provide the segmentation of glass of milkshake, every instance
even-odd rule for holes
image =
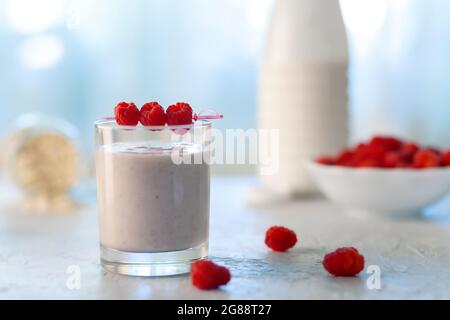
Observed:
[[[189,125],[152,127],[138,126],[118,126],[114,120],[106,119],[95,122],[97,192],[99,213],[101,263],[104,268],[115,273],[136,276],[163,276],[188,273],[192,262],[206,257],[208,249],[210,175],[209,163],[211,136],[211,123],[205,120],[199,121]]]

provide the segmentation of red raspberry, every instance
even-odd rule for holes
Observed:
[[[370,145],[360,144],[355,151],[355,154],[351,162],[352,166],[357,167],[381,167],[385,155],[387,151],[383,146],[379,145]]]
[[[273,226],[266,231],[265,244],[270,248],[275,251],[284,252],[293,247],[297,242],[297,237],[294,231],[284,227],[280,226]]]
[[[324,165],[335,165],[336,163],[335,159],[331,157],[327,156],[321,156],[315,161],[318,163]]]
[[[193,112],[193,111],[189,104],[181,102],[179,102],[174,105],[169,106],[166,111],[167,117],[167,123],[170,125],[181,125],[192,124]]]
[[[140,116],[140,112],[139,110],[134,103],[121,102],[116,105],[114,112],[115,112],[115,117],[117,124],[122,125],[135,126],[138,124]]]
[[[377,168],[381,167],[381,161],[377,159],[363,159],[365,160],[361,160],[354,164],[354,167],[359,168]]]
[[[359,143],[355,149],[355,151],[354,149],[355,153],[359,153],[364,150],[368,148],[369,147],[368,144],[364,143]]]
[[[337,165],[342,166],[351,166],[351,164],[354,154],[354,152],[350,150],[345,150],[338,155],[336,162]]]
[[[412,163],[415,154],[419,149],[419,147],[414,143],[405,143],[400,150],[400,151],[407,162]]]
[[[403,152],[401,151],[391,151],[384,156],[383,163],[383,167],[388,168],[403,168],[408,166],[408,162]]]
[[[164,126],[166,122],[166,115],[164,110],[161,105],[160,105],[156,102],[148,102],[142,106],[141,111],[140,121],[142,125],[147,126]]]
[[[450,166],[450,150],[449,150],[445,152],[442,157],[442,162],[440,163],[444,166]]]
[[[226,267],[220,266],[210,261],[205,260],[201,260],[194,263],[191,267],[191,272],[192,284],[198,288],[207,290],[211,289],[215,289],[222,285],[226,284],[230,281],[231,277],[230,271]]]
[[[431,168],[437,167],[440,166],[442,156],[434,151],[429,149],[420,149],[415,155],[413,160],[413,164],[414,168],[422,169]]]
[[[333,252],[326,255],[325,256],[322,263],[325,269],[331,274],[335,276],[341,276],[348,277],[355,276],[359,273],[364,269],[364,256],[359,253],[358,250],[352,247],[346,248],[340,248]]]
[[[385,151],[393,151],[398,150],[402,147],[403,143],[402,141],[394,137],[386,136],[376,136],[370,141],[369,146],[372,147],[379,147],[383,148]]]

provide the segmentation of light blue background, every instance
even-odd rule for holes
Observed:
[[[2,122],[9,124],[22,113],[39,111],[66,118],[80,128],[84,145],[90,146],[92,138],[92,122],[98,117],[111,115],[113,106],[120,100],[132,100],[139,104],[155,99],[166,105],[181,100],[190,102],[195,109],[214,108],[226,116],[220,127],[247,128],[256,126],[258,64],[265,32],[270,16],[272,0],[88,0],[71,1],[45,0],[31,0],[39,5],[32,13],[24,0],[0,0],[0,111]],[[393,133],[417,139],[424,143],[446,146],[450,145],[450,61],[450,0],[342,0],[344,14],[349,31],[351,53],[350,86],[353,140],[366,138],[376,132]],[[33,55],[37,52],[51,60],[55,50],[62,50],[60,57],[45,67],[33,68]],[[42,37],[58,42],[56,49],[42,44]],[[53,22],[45,26],[45,16],[54,11]],[[61,10],[54,10],[62,2]]]

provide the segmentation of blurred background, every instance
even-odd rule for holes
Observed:
[[[450,0],[252,0],[0,0],[0,244],[0,297],[75,297],[64,287],[67,265],[83,265],[83,286],[92,292],[127,291],[140,297],[184,292],[173,282],[153,287],[138,283],[132,288],[97,271],[97,216],[94,165],[94,120],[113,115],[114,106],[121,101],[133,101],[139,106],[149,101],[159,101],[164,107],[179,101],[189,102],[197,112],[211,107],[226,117],[214,124],[221,129],[250,129],[260,126],[263,113],[267,124],[284,129],[277,155],[280,159],[278,174],[256,177],[257,167],[250,165],[213,166],[214,178],[211,185],[214,255],[235,266],[245,257],[239,280],[244,280],[243,295],[265,288],[287,298],[282,286],[273,281],[281,274],[291,290],[299,288],[291,280],[302,272],[289,257],[285,267],[263,250],[259,239],[265,225],[298,223],[305,231],[311,257],[332,244],[361,245],[387,275],[389,296],[412,298],[450,296],[444,279],[448,272],[448,226],[436,228],[430,223],[385,224],[385,218],[370,220],[349,214],[347,218],[322,200],[285,206],[285,201],[318,191],[301,166],[301,161],[343,148],[349,138],[351,144],[378,134],[395,135],[425,145],[448,149],[450,144]],[[339,180],[351,186],[333,188],[354,199],[384,199],[376,204],[405,203],[440,186],[432,181],[400,184],[384,181],[397,192],[389,193],[376,181],[360,179],[361,186],[333,176],[330,185]],[[328,296],[350,298],[352,285],[356,295],[366,298],[363,285],[357,281],[350,286],[331,285]],[[450,218],[450,193],[446,201],[432,208],[427,216]],[[286,58],[278,69],[266,61],[268,50],[274,58]],[[326,287],[317,290],[307,282],[306,292],[315,300]],[[268,274],[271,286],[255,281],[259,272]],[[438,174],[435,181],[448,180],[448,174]],[[39,118],[23,117],[28,114],[41,114]],[[262,209],[243,209],[244,204]],[[227,288],[221,293],[235,297]],[[28,213],[45,213],[35,218]],[[118,290],[109,282],[120,283]],[[77,215],[64,215],[68,212],[82,213]]]
[[[0,132],[8,129],[8,125],[20,115],[27,112],[39,112],[64,118],[79,128],[83,147],[88,151],[92,148],[92,123],[98,117],[111,115],[113,106],[120,100],[132,100],[139,104],[155,99],[166,105],[181,100],[190,102],[197,110],[212,107],[226,115],[225,120],[218,125],[223,128],[250,128],[256,125],[258,66],[271,11],[274,0],[132,0],[0,0],[0,112],[3,125]],[[369,137],[375,132],[393,133],[412,138],[424,143],[445,147],[450,142],[450,91],[447,86],[450,75],[450,2],[446,0],[342,0],[341,4],[349,39],[350,53],[350,88],[351,136],[353,141]]]

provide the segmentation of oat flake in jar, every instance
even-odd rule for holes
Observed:
[[[35,114],[25,114],[18,119],[5,140],[5,156],[4,163],[7,174],[15,185],[24,193],[24,197],[20,204],[27,212],[52,213],[62,213],[73,210],[77,206],[67,193],[77,182],[80,171],[80,154],[77,142],[78,132],[74,126],[64,120],[43,115]]]

